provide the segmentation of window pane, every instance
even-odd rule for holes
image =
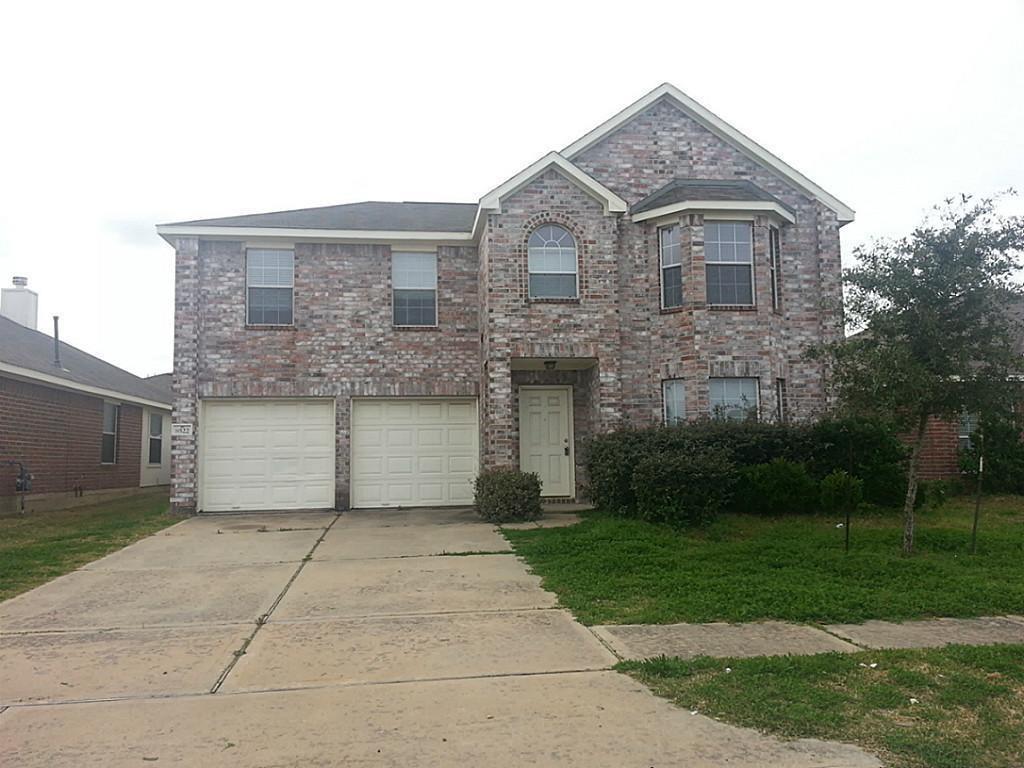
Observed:
[[[117,406],[109,403],[104,403],[103,422],[103,427],[102,431],[105,433],[114,433],[116,429]]]
[[[150,438],[149,443],[148,462],[151,464],[157,464],[161,463],[162,449],[162,438],[156,437],[154,438]]]
[[[663,296],[662,300],[664,308],[670,308],[682,306],[683,301],[682,296],[682,277],[681,266],[674,266],[663,269],[662,274]]]
[[[709,383],[709,391],[712,417],[736,420],[742,420],[756,416],[757,402],[757,378],[710,378]]]
[[[576,275],[548,274],[531,274],[529,278],[529,295],[534,298],[576,298]]]
[[[156,413],[150,415],[150,436],[158,436],[162,434],[162,429],[163,419],[162,414]]]
[[[531,235],[528,242],[528,268],[531,275],[531,296],[547,295],[535,293],[532,288],[533,282],[532,275],[539,273],[572,276],[573,289],[571,294],[554,294],[575,296],[575,275],[577,271],[577,256],[575,240],[566,229],[557,225],[544,225],[535,230]]]
[[[709,262],[752,263],[752,224],[745,222],[706,222],[704,227],[705,235],[705,260]]]
[[[397,289],[435,289],[437,285],[437,268],[436,253],[426,253],[392,252],[392,288]]]
[[[116,435],[112,434],[103,434],[102,438],[101,461],[103,463],[111,464],[115,462]]]
[[[291,250],[266,249],[248,249],[247,254],[247,284],[251,287],[293,287],[294,255]]]
[[[436,325],[436,291],[424,290],[396,289],[393,293],[393,323],[398,326],[431,326]]]
[[[665,422],[670,425],[679,423],[685,420],[685,395],[684,382],[681,380],[667,380],[663,382],[663,397],[665,413]]]
[[[249,288],[248,323],[255,325],[289,325],[293,322],[292,309],[292,288]]]
[[[751,267],[747,265],[739,265],[707,264],[706,269],[707,295],[707,303],[714,305],[753,305],[753,292]]]
[[[659,228],[659,237],[661,264],[664,267],[681,264],[679,236],[679,226]]]

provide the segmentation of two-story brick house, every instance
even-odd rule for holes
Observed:
[[[804,419],[826,408],[824,370],[803,357],[804,347],[842,334],[839,228],[854,218],[850,208],[671,85],[662,85],[565,149],[547,155],[482,197],[478,203],[364,203],[162,225],[157,230],[176,249],[175,412],[173,502],[181,511],[466,504],[478,467],[522,466],[540,474],[547,497],[571,499],[582,492],[581,445],[588,436],[626,424],[643,425],[705,416]]]

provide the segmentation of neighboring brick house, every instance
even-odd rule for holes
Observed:
[[[22,497],[17,484],[21,463],[32,476],[31,492],[25,495],[27,509],[42,509],[74,505],[150,485],[168,485],[170,478],[170,389],[163,383],[140,378],[63,342],[55,345],[53,338],[34,329],[34,310],[25,325],[0,313],[0,512],[19,511]],[[5,291],[5,303],[13,296]]]
[[[364,203],[160,225],[158,232],[176,249],[175,398],[172,501],[179,511],[466,504],[478,467],[523,467],[541,474],[545,497],[569,499],[584,492],[581,443],[593,434],[619,427],[709,416],[805,419],[827,409],[823,368],[803,358],[804,347],[842,336],[839,227],[853,219],[853,210],[670,85],[661,86],[562,151],[548,154],[474,203]]]

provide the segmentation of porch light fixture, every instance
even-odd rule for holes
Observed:
[[[544,368],[547,370],[553,370],[556,368],[557,362],[556,360],[544,360]]]

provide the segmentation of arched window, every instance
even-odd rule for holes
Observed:
[[[577,254],[575,241],[571,233],[563,227],[553,224],[544,224],[536,229],[530,236],[528,243],[529,293],[530,298],[574,298],[578,297],[577,274]]]

